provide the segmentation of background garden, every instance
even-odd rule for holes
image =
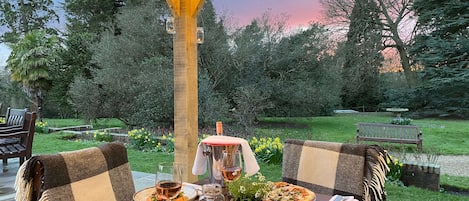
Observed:
[[[413,118],[430,117],[467,118],[469,113],[468,28],[469,20],[467,11],[468,3],[459,1],[437,1],[346,0],[347,5],[335,0],[322,1],[328,21],[324,23],[312,23],[304,29],[290,30],[285,26],[286,18],[267,12],[244,27],[230,24],[230,18],[215,10],[210,0],[206,0],[199,16],[198,26],[205,28],[205,43],[198,45],[199,95],[199,122],[201,126],[211,125],[218,120],[232,120],[251,133],[260,116],[277,117],[307,117],[332,114],[332,110],[343,108],[364,111],[380,111],[388,107],[409,107]],[[49,0],[32,1],[15,0],[0,2],[0,40],[11,48],[12,52],[0,77],[0,101],[5,106],[39,108],[40,118],[82,118],[87,122],[102,118],[117,118],[130,127],[170,127],[173,122],[173,65],[172,36],[165,31],[165,21],[170,12],[165,1],[65,0],[62,4]]]

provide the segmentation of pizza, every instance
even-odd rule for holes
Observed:
[[[156,192],[155,190],[150,196],[149,194],[146,198],[146,201],[165,201],[165,199],[160,198],[159,200],[159,197]],[[174,199],[171,200],[174,201],[189,201],[189,200],[185,195],[184,197],[183,193],[181,193]]]
[[[285,182],[274,182],[272,189],[265,197],[262,201],[314,201],[316,196],[315,196],[314,192],[310,191],[310,190],[300,186],[295,185]]]

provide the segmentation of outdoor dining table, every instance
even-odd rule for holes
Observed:
[[[328,195],[315,193],[316,197],[316,200],[314,201],[328,201],[333,197],[332,195]],[[203,179],[193,183],[194,184],[202,186],[202,185],[210,183],[208,178],[204,178],[206,179]],[[229,197],[229,196],[225,194],[229,193],[226,191],[224,192],[225,196],[225,197]],[[144,190],[152,187],[150,186],[146,188],[143,190],[148,192],[148,190]],[[136,201],[146,201],[144,200],[133,200]],[[198,197],[197,197],[193,200],[198,200]],[[137,196],[140,197],[147,197],[145,196]],[[137,194],[140,193],[142,192],[137,192]],[[229,200],[231,199],[227,199],[225,200]]]

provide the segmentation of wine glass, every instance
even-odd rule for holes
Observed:
[[[241,152],[238,150],[229,150],[231,151],[224,150],[223,153],[221,168],[221,171],[224,178],[225,182],[229,182],[237,180],[241,175],[242,167],[242,161]]]
[[[175,163],[159,163],[157,167],[156,180],[156,192],[159,200],[161,199],[166,200],[170,200],[176,198],[182,190],[182,165]]]

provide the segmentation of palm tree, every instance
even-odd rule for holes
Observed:
[[[39,119],[42,121],[42,117],[41,110],[45,95],[45,92],[51,88],[51,82],[49,74],[49,69],[57,62],[58,56],[58,50],[60,46],[57,37],[53,35],[47,35],[45,31],[34,30],[26,34],[22,40],[18,41],[18,43],[10,45],[12,51],[7,60],[7,64],[6,69],[11,71],[11,80],[19,83],[27,94],[30,102],[31,102],[33,111],[37,111]]]

